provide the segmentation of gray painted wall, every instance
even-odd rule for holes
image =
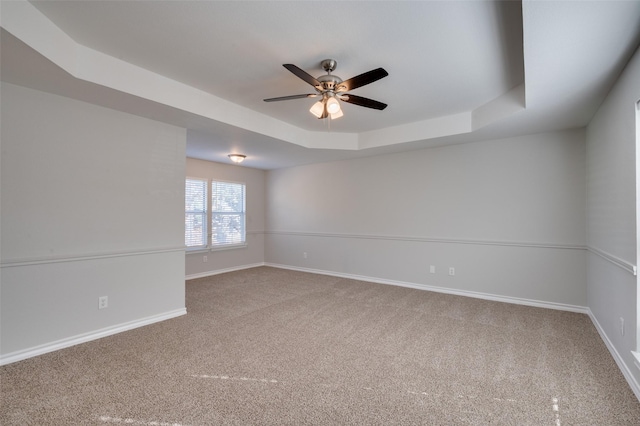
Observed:
[[[2,230],[1,251],[0,324],[2,361],[33,355],[39,351],[72,344],[98,335],[184,313],[184,239],[183,218],[186,132],[180,128],[62,97],[2,83],[1,225]],[[99,296],[108,296],[109,308],[98,310]]]
[[[241,166],[217,163],[195,159],[187,158],[186,167],[186,176],[243,183],[246,185],[246,203],[247,215],[246,219],[247,239],[247,247],[209,251],[199,251],[195,253],[186,253],[186,274],[187,278],[197,277],[264,263],[265,195],[265,171]],[[206,255],[207,262],[203,262]]]
[[[544,303],[577,310],[586,308],[585,195],[585,152],[584,131],[578,130],[434,148],[404,153],[270,171],[267,175],[267,229],[265,252],[268,263],[447,289]],[[455,267],[455,276],[448,275],[449,267]],[[429,273],[430,265],[435,265],[436,274]]]
[[[619,354],[624,363],[622,367],[632,374],[636,382],[640,383],[640,370],[634,366],[630,351],[638,349],[638,303],[637,278],[629,270],[638,263],[636,217],[637,194],[636,190],[637,152],[635,104],[640,98],[640,50],[636,52],[592,120],[586,130],[587,152],[587,186],[588,244],[590,248],[588,259],[588,304],[594,318],[611,349]],[[619,318],[625,318],[626,331],[623,336],[620,331]]]

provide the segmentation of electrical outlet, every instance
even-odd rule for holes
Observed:
[[[431,274],[435,274],[435,267],[434,265],[430,265],[430,272]]]
[[[100,309],[104,309],[108,307],[108,296],[100,296],[99,299],[98,308]]]
[[[624,335],[624,318],[622,317],[619,318],[620,324],[620,332],[623,337]]]
[[[308,257],[308,256],[307,252],[303,252],[303,258],[307,259]]]
[[[449,274],[450,276],[454,276],[455,274],[455,268],[453,267],[449,267]]]
[[[205,255],[203,257],[203,262],[206,263],[208,262],[208,257],[209,256]]]

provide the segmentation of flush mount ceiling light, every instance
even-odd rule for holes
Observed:
[[[246,155],[238,154],[229,154],[228,157],[235,163],[241,163],[246,157]]]
[[[328,117],[335,119],[343,116],[343,114],[339,100],[356,105],[374,109],[383,110],[388,105],[371,99],[345,93],[349,91],[376,81],[389,75],[383,68],[378,68],[344,81],[340,77],[330,74],[337,67],[337,62],[332,59],[322,60],[321,65],[328,75],[320,75],[317,79],[291,63],[282,65],[298,77],[314,87],[317,93],[288,96],[264,99],[265,102],[269,102],[316,97],[320,96],[323,98],[311,107],[310,112],[321,120]]]

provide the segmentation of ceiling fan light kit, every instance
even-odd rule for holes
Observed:
[[[339,77],[331,74],[337,66],[337,62],[332,59],[325,59],[320,64],[328,74],[315,78],[293,64],[282,64],[292,73],[315,88],[316,93],[296,95],[264,99],[265,102],[269,102],[316,97],[321,96],[322,98],[311,106],[310,112],[319,119],[329,118],[336,119],[344,116],[339,100],[356,105],[379,110],[385,109],[388,105],[371,99],[344,93],[376,81],[389,75],[383,68],[378,68],[344,81]]]

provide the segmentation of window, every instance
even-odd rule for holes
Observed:
[[[246,184],[220,181],[212,181],[209,187],[209,180],[197,178],[186,178],[185,185],[185,244],[188,250],[230,248],[235,246],[246,244],[245,208],[246,202]],[[209,190],[211,188],[211,204],[207,203]],[[210,229],[207,224],[211,225]]]
[[[203,248],[207,246],[207,187],[208,181],[204,179],[187,178],[185,185],[185,245],[189,248],[194,248],[198,247]]]
[[[244,244],[246,239],[245,224],[245,185],[240,183],[213,181],[211,186],[212,212],[212,218],[211,222],[212,226],[211,243],[211,247],[218,247],[227,245]]]

